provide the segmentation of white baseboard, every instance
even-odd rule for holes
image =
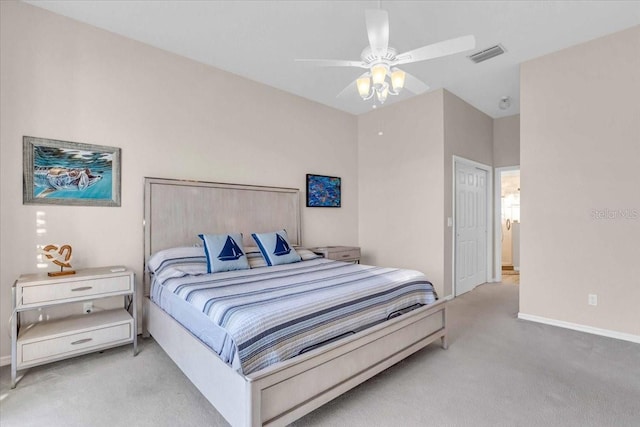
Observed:
[[[640,344],[640,336],[631,334],[614,331],[563,321],[518,312],[518,318],[520,319],[554,326],[588,333],[632,342]]]
[[[449,301],[454,299],[454,298],[453,294],[451,294],[449,295],[445,297],[444,296],[444,300]]]
[[[11,363],[11,356],[9,355],[5,356],[1,356],[0,359],[0,366],[4,366],[12,364]]]

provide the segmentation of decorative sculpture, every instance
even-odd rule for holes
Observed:
[[[47,259],[52,260],[52,262],[60,267],[60,272],[48,272],[48,276],[57,276],[75,274],[75,270],[64,270],[64,268],[71,268],[70,261],[72,257],[72,248],[70,245],[66,244],[60,247],[56,245],[52,244],[45,246],[42,250]]]

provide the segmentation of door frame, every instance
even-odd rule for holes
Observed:
[[[501,181],[502,173],[516,170],[520,171],[520,165],[512,166],[495,168],[494,204],[494,210],[495,214],[494,219],[494,234],[495,262],[494,268],[495,273],[494,282],[502,282],[502,242],[501,235],[502,229],[501,216],[502,212],[501,199]]]
[[[492,274],[494,253],[493,250],[493,243],[489,237],[494,235],[493,228],[493,221],[491,221],[493,209],[492,197],[493,179],[492,167],[460,156],[452,155],[452,178],[453,182],[452,207],[453,224],[452,243],[452,297],[455,298],[457,281],[456,276],[456,244],[457,226],[456,203],[456,192],[457,188],[456,181],[456,163],[461,163],[487,171],[486,198],[486,224],[487,228],[486,235],[486,277],[485,282],[489,282],[493,280]]]

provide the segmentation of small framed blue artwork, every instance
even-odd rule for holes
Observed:
[[[306,174],[307,188],[307,198],[306,207],[341,207],[341,177],[321,176],[323,175]]]
[[[23,141],[23,204],[46,204],[92,206],[120,206],[120,148],[24,136]]]

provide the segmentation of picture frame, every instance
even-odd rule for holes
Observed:
[[[341,207],[341,178],[339,177],[311,174],[306,174],[306,207],[326,207],[337,208]]]
[[[23,140],[23,204],[31,204],[40,205],[44,204],[82,206],[102,206],[117,207],[121,206],[121,148],[25,136]]]

